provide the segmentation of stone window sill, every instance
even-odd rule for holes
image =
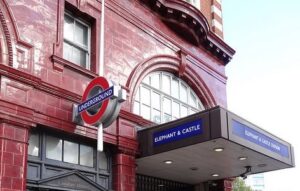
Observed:
[[[85,76],[90,78],[94,78],[98,76],[97,74],[92,71],[88,70],[77,65],[58,56],[52,54],[51,59],[53,63],[53,69],[60,72],[63,72],[64,68],[66,67],[72,70]]]

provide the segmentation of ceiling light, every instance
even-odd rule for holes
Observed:
[[[247,157],[239,157],[239,160],[242,161],[247,159]]]
[[[195,171],[199,170],[198,169],[197,167],[191,167],[190,170]]]
[[[167,160],[163,162],[166,164],[172,164],[174,162],[170,160]]]
[[[259,164],[258,167],[262,167],[260,168],[265,167],[268,165],[266,164]]]
[[[217,177],[220,175],[218,174],[213,174],[210,176]]]
[[[163,184],[159,184],[158,187],[164,187],[164,185]]]
[[[225,149],[220,147],[218,148],[214,148],[214,151],[217,152],[221,152]]]

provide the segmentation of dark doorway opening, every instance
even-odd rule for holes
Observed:
[[[164,179],[160,179],[160,178],[137,174],[136,181],[136,190],[139,191],[194,191],[194,186],[192,185],[178,182]]]

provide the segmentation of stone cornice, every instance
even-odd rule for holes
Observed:
[[[39,78],[30,74],[28,74],[6,65],[0,64],[0,75],[3,75],[7,77],[18,81],[29,85],[39,90],[41,90],[50,94],[75,102],[80,102],[81,98],[81,96],[75,93],[66,90],[48,83],[43,81]]]
[[[158,13],[163,21],[169,25],[174,29],[183,33],[182,36],[188,37],[190,42],[198,46],[202,46],[220,60],[226,65],[230,61],[232,57],[235,53],[235,50],[228,45],[220,38],[211,31],[207,20],[201,12],[191,5],[183,1],[173,0],[140,0],[143,2],[153,10]]]

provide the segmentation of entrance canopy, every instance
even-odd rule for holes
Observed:
[[[287,142],[269,133],[236,115],[220,107],[216,107],[175,121],[140,130],[138,134],[141,155],[137,160],[138,167],[136,172],[141,174],[185,183],[194,184],[206,181],[240,176],[245,177],[250,174],[254,174],[259,173],[294,167],[294,154],[292,146]]]

